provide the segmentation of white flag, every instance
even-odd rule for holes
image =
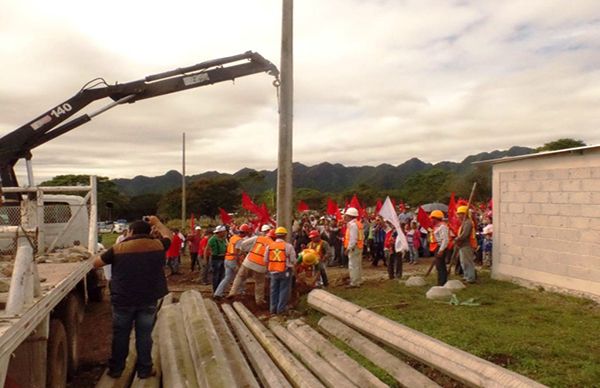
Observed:
[[[398,216],[390,199],[389,195],[384,202],[378,214],[385,220],[391,223],[395,228],[397,232],[397,237],[395,243],[395,248],[396,252],[404,252],[408,251],[408,243],[406,237],[401,229],[400,222]]]

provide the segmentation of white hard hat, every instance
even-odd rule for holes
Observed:
[[[358,217],[359,214],[357,209],[353,207],[349,207],[344,213],[344,214],[349,216]]]
[[[200,230],[203,229],[199,226],[195,226],[194,230],[195,229],[196,230]]]
[[[492,234],[493,232],[493,224],[487,224],[483,229],[483,234]]]
[[[224,225],[220,225],[215,228],[214,233],[217,233],[226,231],[226,227]]]
[[[261,228],[261,232],[266,232],[268,231],[273,228],[269,225],[267,224],[263,224]]]

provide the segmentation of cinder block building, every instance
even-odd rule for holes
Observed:
[[[589,146],[536,154],[492,160],[493,174],[493,202],[494,244],[492,274],[493,278],[514,281],[527,285],[539,285],[600,299],[600,146]]]

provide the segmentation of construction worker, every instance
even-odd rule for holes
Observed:
[[[318,257],[318,262],[316,268],[319,272],[321,277],[320,282],[324,287],[328,287],[328,278],[326,270],[327,265],[332,255],[332,250],[328,242],[321,239],[320,233],[316,230],[312,230],[309,234],[310,241],[306,247],[315,251]]]
[[[230,298],[238,294],[248,278],[251,276],[255,279],[255,301],[257,305],[262,305],[266,303],[264,294],[266,267],[264,259],[265,248],[273,241],[275,234],[267,234],[272,232],[270,225],[265,224],[261,228],[261,235],[248,238],[241,243],[241,250],[248,253],[238,271],[228,296]]]
[[[364,233],[362,224],[358,220],[358,210],[353,207],[349,207],[344,213],[343,218],[346,223],[346,231],[344,241],[344,249],[348,256],[349,260],[349,265],[350,283],[348,287],[352,288],[359,287],[362,283],[362,254],[364,246]]]
[[[225,255],[225,260],[224,264],[225,268],[225,275],[214,293],[214,299],[221,299],[225,290],[231,283],[233,281],[236,270],[240,262],[241,243],[248,235],[252,229],[246,224],[242,224],[238,230],[238,234],[235,234],[229,239]]]
[[[286,228],[280,226],[275,229],[276,239],[267,246],[264,255],[264,260],[266,264],[270,279],[270,307],[269,309],[271,314],[280,314],[286,312],[291,290],[291,283],[296,253],[293,246],[285,240],[288,232]]]
[[[447,280],[446,257],[453,252],[448,248],[449,240],[449,231],[447,225],[443,221],[444,215],[442,211],[438,210],[435,210],[430,213],[430,218],[432,222],[432,226],[433,230],[430,234],[429,249],[434,256],[435,264],[438,277],[438,286],[444,286]]]
[[[474,251],[477,247],[477,243],[473,221],[468,216],[468,206],[459,206],[456,211],[457,216],[461,223],[455,242],[458,251],[460,262],[464,272],[464,280],[469,283],[474,283],[477,278],[474,260]]]
[[[316,274],[316,267],[319,263],[319,256],[315,250],[309,248],[302,250],[298,256],[295,269],[296,281],[297,284],[303,283],[310,288],[314,288],[320,276]]]

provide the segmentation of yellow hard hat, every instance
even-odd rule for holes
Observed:
[[[468,212],[468,207],[466,206],[459,206],[457,209],[456,213],[459,214],[467,214]]]
[[[442,211],[440,210],[433,210],[430,214],[430,218],[435,218],[441,220],[444,218],[444,215]]]
[[[275,234],[278,235],[287,235],[287,229],[284,227],[277,227],[275,231]]]
[[[317,252],[313,249],[304,249],[302,252],[302,262],[303,264],[308,266],[316,264],[318,261],[318,257]]]

